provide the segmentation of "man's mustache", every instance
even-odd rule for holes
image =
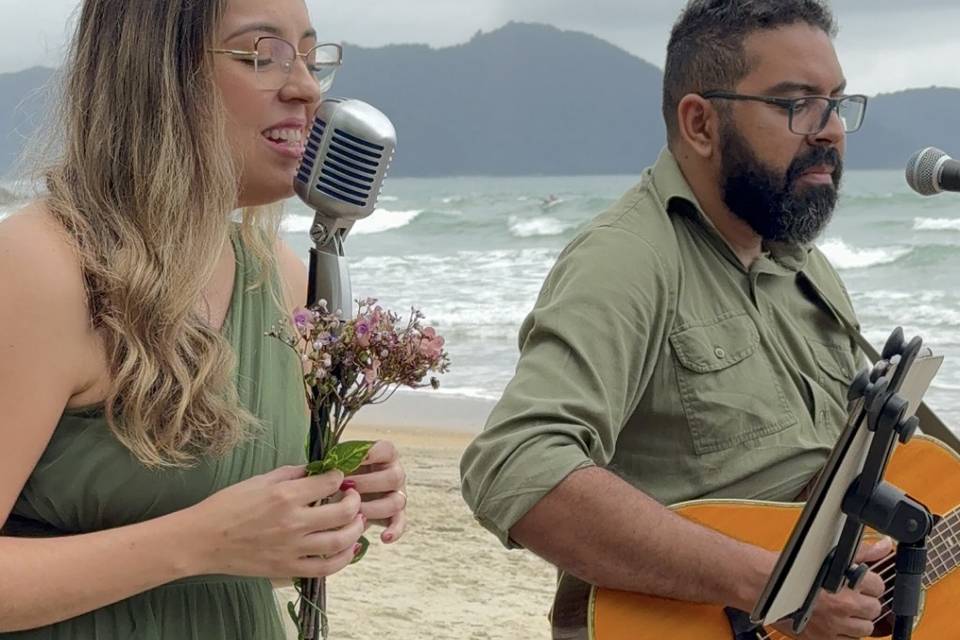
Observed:
[[[788,170],[786,181],[789,186],[803,174],[814,167],[826,166],[832,168],[832,174],[835,180],[842,173],[843,165],[842,159],[838,150],[832,147],[816,147],[809,152],[795,159]]]

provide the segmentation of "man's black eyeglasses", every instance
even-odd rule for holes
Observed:
[[[828,124],[831,113],[836,112],[840,118],[846,133],[857,132],[863,123],[868,99],[866,95],[850,95],[833,98],[820,96],[807,96],[795,98],[784,98],[765,96],[746,95],[720,91],[709,91],[700,95],[706,99],[718,99],[762,102],[786,110],[789,115],[788,130],[797,135],[815,135],[824,130]]]

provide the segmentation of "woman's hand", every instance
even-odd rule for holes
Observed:
[[[389,544],[398,540],[404,533],[406,526],[406,513],[407,497],[405,491],[406,474],[399,460],[399,455],[395,446],[390,441],[378,441],[370,450],[362,466],[345,480],[344,488],[354,489],[362,495],[361,512],[371,521],[380,523],[386,527],[381,536],[382,541]]]
[[[198,574],[210,573],[278,578],[328,576],[347,566],[359,549],[357,542],[364,530],[365,520],[360,511],[361,500],[358,492],[346,488],[339,502],[311,505],[339,492],[344,476],[339,470],[307,478],[304,466],[287,466],[248,479],[219,491],[188,510],[196,527]]]

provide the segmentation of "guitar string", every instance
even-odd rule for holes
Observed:
[[[942,560],[941,556],[937,555],[942,567],[950,571],[960,563],[958,555],[960,551],[956,538],[960,533],[954,530],[954,524],[960,524],[960,510],[956,510],[949,515],[943,518],[929,539],[930,549],[928,553],[928,560],[930,551],[935,551],[939,554],[940,550],[946,550],[951,556],[954,566],[949,568]],[[780,631],[764,629],[764,635],[758,636],[758,640],[789,640],[791,639]],[[886,579],[894,574],[896,567],[892,565],[884,569],[878,574],[886,584]],[[887,556],[879,560],[874,564],[881,564],[895,558],[895,551]],[[882,611],[893,604],[893,597],[880,603]],[[880,599],[886,598],[892,594],[894,590],[891,586],[881,595]],[[890,614],[887,613],[872,621],[876,624]],[[953,544],[946,546],[948,533]],[[925,585],[925,589],[933,584]],[[942,578],[938,574],[937,579]]]
[[[790,640],[789,637],[776,630],[768,631],[764,630],[765,635],[759,636],[757,640]],[[936,538],[943,538],[938,542],[946,542],[942,531],[938,531],[930,539],[934,544],[930,547],[938,551],[942,548],[936,542]],[[895,573],[895,565],[885,569],[878,574],[885,581]],[[875,564],[881,564],[895,558],[895,552],[875,562]],[[946,547],[947,551],[953,556],[952,560],[958,561],[957,554],[954,547]],[[892,605],[893,597],[881,603],[882,610]],[[884,591],[880,598],[885,598],[893,593],[893,587]],[[874,625],[882,620],[889,615],[889,612],[872,621]],[[952,523],[945,527],[953,534]],[[923,588],[927,588],[932,585],[927,585]],[[956,513],[960,516],[960,511]]]
[[[776,630],[765,631],[765,635],[759,636],[757,640],[789,640],[789,637]],[[894,552],[884,558],[877,561],[877,564],[892,560],[895,556]],[[881,610],[892,603],[892,599],[881,604]],[[879,597],[884,598],[892,592],[892,589],[888,589]],[[873,620],[873,624],[876,624],[886,616],[881,614],[881,617]],[[889,573],[889,568],[880,573],[881,578],[885,580],[884,574]]]
[[[765,631],[766,635],[759,636],[758,640],[789,640],[789,637],[776,630]],[[891,572],[895,573],[895,566],[885,568],[879,575],[885,582],[887,577],[892,577]],[[876,564],[887,562],[895,557],[895,553],[892,553],[887,556],[877,561]],[[893,597],[881,603],[881,609],[884,609],[893,604]],[[889,588],[879,598],[885,598],[893,592],[893,588]],[[878,618],[872,621],[876,624],[890,614],[883,614]]]
[[[938,555],[938,559],[940,562],[940,569],[935,568],[935,579],[939,580],[955,569],[960,560],[957,556],[956,545],[946,546],[941,546],[935,543],[930,547],[939,553],[943,548],[950,554],[953,567],[943,562],[942,556]],[[882,608],[892,607],[894,599],[892,597],[881,603]],[[886,582],[886,575],[892,571],[895,573],[895,565],[883,571],[880,575]],[[931,536],[931,541],[938,537],[942,538],[939,542],[947,542],[947,539],[943,537],[943,532],[939,531],[936,536]],[[894,590],[891,586],[880,598],[885,598],[890,596]],[[922,585],[924,589],[927,589],[935,583],[929,580],[928,584]],[[946,527],[953,535],[952,523]],[[880,561],[884,562],[890,559],[894,554]],[[943,568],[945,571],[942,577],[939,572]],[[885,616],[881,616],[881,618],[874,621],[875,624]],[[924,581],[928,575],[924,575]]]
[[[960,522],[960,511],[955,511],[941,520],[940,525],[929,538],[930,548],[927,552],[937,552],[941,567],[948,572],[955,568],[960,562],[958,556],[957,545],[955,541],[957,533],[954,529],[955,521]],[[789,640],[789,638],[778,631],[772,630],[757,640]],[[887,577],[892,577],[896,568],[893,564],[877,574],[886,582]],[[947,565],[939,554],[940,550],[945,550],[949,553],[954,564],[952,568]],[[891,607],[893,601],[892,597],[881,603],[881,610]],[[895,552],[879,560],[874,564],[880,564],[895,558]],[[881,599],[886,598],[894,592],[892,586],[880,596]],[[872,622],[876,624],[889,615],[888,612]],[[948,540],[947,534],[950,534],[950,539],[954,543],[949,546],[945,544]],[[939,569],[934,568],[937,572],[936,578],[940,580]],[[929,588],[932,583],[924,585],[924,589]]]

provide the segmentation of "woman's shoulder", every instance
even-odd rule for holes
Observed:
[[[8,309],[8,313],[0,313],[0,336],[20,335],[25,342],[43,336],[45,340],[58,342],[63,363],[73,357],[84,358],[92,334],[80,262],[65,229],[56,221],[42,201],[35,201],[0,222],[0,307]]]
[[[43,201],[34,201],[0,222],[0,266],[5,274],[12,276],[3,278],[9,287],[8,293],[18,292],[30,299],[37,300],[54,298],[64,304],[84,300],[83,280],[78,259],[66,231],[54,218]]]
[[[82,274],[68,237],[42,203],[34,203],[0,222],[0,443],[0,521],[4,519],[52,435],[70,399],[87,385],[93,361]]]

